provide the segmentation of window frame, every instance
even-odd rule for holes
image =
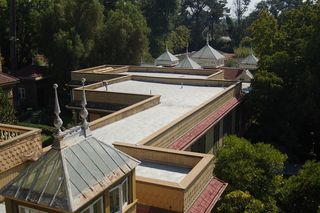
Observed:
[[[43,211],[33,208],[21,205],[18,205],[18,211],[19,213],[22,212],[22,208],[23,210],[24,208],[25,212],[32,213],[32,211],[38,211],[40,213],[48,213],[44,211]]]
[[[101,203],[101,209],[100,209],[102,213],[104,212],[103,208],[104,210],[103,196],[100,197],[92,203],[86,208],[79,213],[83,213],[88,210],[89,210],[90,213],[93,213],[93,206],[100,201]]]
[[[26,99],[26,91],[24,87],[18,87],[19,100],[20,99]]]
[[[124,209],[127,205],[128,207],[129,201],[129,184],[128,177],[126,177],[121,183],[109,190],[108,196],[110,197],[111,192],[118,190],[119,194],[119,203],[120,211],[116,212],[117,213],[121,213],[123,208]],[[126,202],[123,202],[123,187],[126,183]],[[109,206],[111,212],[111,202]]]

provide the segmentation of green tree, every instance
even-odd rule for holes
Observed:
[[[252,44],[256,53],[260,56],[270,55],[276,51],[282,48],[283,38],[282,32],[279,29],[276,19],[265,10],[264,10],[262,11],[261,11],[257,20],[253,22],[249,30],[251,33],[250,37],[252,38]]]
[[[219,33],[223,31],[221,23],[222,18],[226,12],[229,12],[229,10],[226,6],[227,1],[223,0],[183,0],[181,4],[180,22],[184,25],[191,29],[191,43],[190,45],[192,49],[198,49],[205,41],[207,34],[210,34],[212,38],[218,39],[220,37]]]
[[[229,136],[224,138],[224,147],[218,151],[216,161],[214,173],[219,178],[226,181],[230,184],[229,190],[236,190],[249,191],[254,197],[271,204],[273,198],[280,186],[282,181],[282,175],[281,175],[287,156],[281,153],[270,145],[261,143],[253,144],[246,140],[235,136]]]
[[[0,87],[0,123],[10,123],[8,124],[15,123],[16,121],[16,120],[13,107],[11,103],[9,101],[7,96]]]
[[[297,8],[303,4],[303,1],[301,0],[267,0],[266,2],[268,6],[270,13],[275,17],[277,17],[282,13],[289,10]]]
[[[236,190],[229,193],[220,201],[219,200],[218,206],[216,210],[216,212],[221,213],[259,213],[266,212],[266,209],[264,204],[259,200],[251,196],[249,192],[244,192],[240,190]]]
[[[10,56],[9,47],[9,18],[8,5],[6,0],[0,0],[0,48],[1,54],[4,58],[6,62],[8,61]]]
[[[171,31],[165,39],[158,41],[159,43],[159,48],[160,52],[163,52],[164,51],[167,46],[168,48],[168,49],[174,52],[183,52],[186,50],[186,46],[187,46],[190,40],[190,30],[185,26],[179,26],[173,31]]]
[[[50,66],[52,66],[60,82],[64,82],[69,80],[71,70],[76,69],[87,64],[88,58],[95,47],[96,43],[96,39],[103,27],[103,6],[96,0],[50,0],[50,1],[40,19],[39,34],[39,46],[41,51],[48,57]]]
[[[302,213],[304,212],[315,213],[320,210],[320,192],[319,194],[320,188],[320,163],[313,161],[307,161],[297,175],[291,177],[285,182],[284,186],[281,191],[280,201],[280,205],[285,212],[289,212]]]
[[[271,15],[266,12],[261,13],[262,17],[252,25],[251,30],[255,51],[259,53],[260,59],[259,63],[260,69],[258,77],[254,80],[252,94],[252,103],[255,120],[258,125],[252,132],[255,136],[254,140],[257,141],[261,140],[269,142],[275,142],[285,144],[299,153],[303,155],[310,151],[311,142],[310,131],[317,131],[316,127],[320,126],[320,99],[318,85],[320,79],[320,75],[318,71],[320,67],[319,62],[320,58],[317,52],[320,47],[319,37],[320,27],[319,22],[320,4],[306,4],[298,8],[285,12],[278,17],[279,24]],[[282,80],[281,87],[264,86],[269,80],[270,85],[277,78]]]
[[[158,57],[161,53],[162,47],[162,43],[167,40],[168,34],[172,32],[175,28],[175,24],[179,8],[180,8],[180,0],[173,0],[169,1],[165,0],[141,0],[140,5],[142,12],[147,22],[147,24],[150,29],[149,42],[150,40],[150,51],[153,57]]]
[[[233,1],[235,8],[235,15],[237,19],[237,23],[240,28],[241,22],[241,21],[245,12],[246,12],[251,1],[252,0],[234,0],[234,3]]]
[[[126,64],[139,64],[144,55],[148,53],[148,39],[149,29],[147,26],[146,21],[141,12],[137,6],[130,2],[126,2],[121,0],[117,2],[115,9],[110,11],[108,15],[106,23],[106,27],[101,38],[100,43],[100,47],[95,50],[95,55],[94,59],[97,60],[97,63]]]

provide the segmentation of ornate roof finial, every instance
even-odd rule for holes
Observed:
[[[84,78],[81,79],[82,85],[82,98],[81,103],[82,109],[79,114],[83,121],[82,122],[82,127],[84,131],[85,136],[88,136],[89,135],[87,131],[89,126],[89,123],[87,121],[88,112],[86,108],[87,102],[85,92],[85,87],[84,89],[86,79]]]
[[[207,45],[209,45],[209,33],[207,33],[206,42]]]
[[[166,41],[166,50],[168,53],[168,45]]]
[[[55,84],[53,86],[55,94],[55,103],[54,110],[55,118],[53,123],[54,125],[57,129],[57,135],[58,137],[61,136],[62,132],[61,129],[61,125],[62,127],[63,122],[59,115],[61,112],[59,104],[58,96],[57,91],[58,86],[59,85]]]

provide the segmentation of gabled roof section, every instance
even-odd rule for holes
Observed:
[[[165,49],[167,50],[156,59],[155,60],[156,65],[166,65],[171,64],[169,65],[174,65],[178,64],[179,60],[178,58],[168,51],[168,49]]]
[[[39,80],[47,78],[52,76],[52,74],[50,72],[48,67],[44,66],[33,65],[29,65],[27,66],[22,68],[16,71],[15,76],[20,79],[31,80]]]
[[[61,149],[52,149],[38,160],[32,164],[21,174],[17,177],[1,191],[1,195],[26,202],[30,202],[47,207],[59,209],[66,211],[75,211],[92,199],[94,197],[109,187],[120,178],[124,176],[136,167],[140,162],[113,147],[102,142],[91,136],[87,137],[80,136],[82,139],[78,142],[68,145]],[[75,138],[75,135],[70,136]]]
[[[217,60],[226,58],[222,54],[210,46],[208,42],[207,43],[202,49],[201,49],[194,54],[193,53],[192,58],[205,59],[215,59]]]
[[[6,74],[2,72],[0,72],[0,87],[5,86],[11,85],[15,84],[19,82],[19,79],[16,78],[10,75]]]
[[[254,77],[252,73],[248,70],[244,70],[237,78],[237,80],[248,81],[252,81],[250,80],[254,79]]]
[[[259,60],[257,57],[256,58],[252,52],[250,55],[246,57],[242,62],[241,60],[241,64],[253,65],[257,65]]]
[[[202,67],[197,63],[193,60],[187,55],[176,67],[179,68],[197,69],[202,69]]]

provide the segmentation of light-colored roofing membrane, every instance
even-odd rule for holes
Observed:
[[[241,61],[241,64],[256,65],[258,64],[259,59],[252,54],[250,54],[250,55],[245,58],[245,59]]]
[[[200,75],[184,74],[172,73],[168,73],[162,72],[164,73],[158,72],[135,72],[132,71],[128,72],[124,72],[120,74],[125,74],[141,76],[161,77],[176,78],[183,78],[200,79],[206,79],[209,77],[205,75]]]
[[[98,140],[92,137],[82,139],[78,142],[59,150],[60,149],[52,149],[31,165],[2,190],[3,195],[22,201],[32,202],[40,205],[72,212],[77,210],[87,202],[110,186],[121,177],[128,173],[137,166],[140,162],[109,145]]]
[[[159,95],[161,96],[159,104],[150,108],[125,118],[97,129],[92,132],[93,135],[99,139],[110,144],[114,142],[124,142],[132,144],[136,144],[140,141],[164,127],[173,121],[184,115],[214,97],[225,89],[224,87],[197,86],[183,85],[181,89],[181,85],[147,82],[130,80],[109,85],[108,88],[108,92],[116,92],[140,94],[155,95]],[[105,91],[105,87],[96,88],[100,91]]]
[[[175,182],[179,183],[191,170],[191,168],[187,168],[178,166],[171,165],[158,163],[147,161],[142,161],[142,162],[136,169],[136,176],[144,177],[149,178],[155,178],[159,180],[167,181],[171,182]]]
[[[209,45],[209,43],[208,42],[205,46],[191,56],[192,58],[205,59],[215,59],[217,60],[226,58],[223,55]]]
[[[177,68],[181,68],[196,69],[201,69],[202,67],[197,63],[193,60],[187,55],[183,60],[179,62],[179,64],[175,67]]]

